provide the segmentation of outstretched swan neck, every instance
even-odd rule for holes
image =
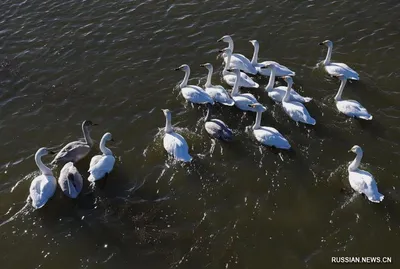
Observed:
[[[170,113],[168,113],[164,116],[166,117],[165,132],[166,133],[172,133],[173,131],[171,123],[171,117]]]
[[[254,49],[252,58],[251,63],[253,65],[257,64],[258,62],[258,61],[259,45],[257,41],[254,41],[253,43]]]
[[[104,136],[103,136],[100,142],[100,146],[99,147],[101,151],[103,154],[104,155],[112,155],[112,151],[108,148],[106,146],[106,139],[108,139]]]
[[[187,86],[188,81],[190,74],[190,70],[189,68],[185,68],[184,70],[185,74],[183,81],[180,84],[180,88],[185,88],[183,87]]]
[[[82,126],[82,130],[84,138],[87,144],[91,147],[92,147],[93,143],[93,141],[90,136],[89,127],[84,124],[86,123],[83,123]]]
[[[213,72],[213,68],[212,66],[208,66],[207,69],[208,69],[208,73],[207,80],[205,84],[206,89],[207,88],[212,86],[211,81]]]
[[[341,80],[341,83],[337,93],[334,98],[335,101],[340,101],[341,99],[342,94],[347,80],[346,79],[342,79],[344,80]]]
[[[287,82],[287,87],[286,92],[282,101],[287,102],[290,100],[290,94],[291,88],[293,83],[290,81]]]
[[[355,158],[349,166],[348,169],[349,171],[353,171],[357,170],[361,162],[363,156],[363,152],[357,152],[356,158]]]
[[[262,113],[262,111],[257,111],[255,123],[253,126],[253,130],[260,128]]]
[[[327,54],[325,60],[324,58],[323,64],[326,65],[330,63],[332,53],[333,47],[333,45],[329,45],[328,48]]]
[[[44,175],[52,176],[53,174],[51,169],[44,165],[41,159],[43,155],[39,150],[35,155],[35,161],[39,169],[42,173]]]
[[[267,83],[266,89],[267,91],[271,91],[274,87],[275,79],[275,72],[276,72],[274,67],[272,66],[270,67],[271,71],[268,84]]]
[[[237,70],[235,73],[236,78],[235,83],[232,90],[231,95],[231,96],[235,96],[238,95],[239,91],[240,75],[240,71]]]

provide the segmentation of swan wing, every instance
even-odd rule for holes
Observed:
[[[214,104],[214,102],[211,96],[207,94],[204,90],[197,86],[189,85],[181,89],[182,94],[185,99],[193,103],[203,104],[206,103]]]
[[[253,75],[257,74],[257,69],[252,65],[250,60],[248,58],[241,54],[233,53],[235,54],[232,54],[229,68],[234,68],[239,69],[245,72]],[[224,57],[224,61],[226,65],[227,62],[227,57]]]
[[[278,148],[283,149],[290,149],[291,147],[289,143],[279,131],[274,128],[270,127],[262,126],[260,128],[253,130],[254,135],[257,140],[264,145]]]
[[[90,182],[96,181],[102,178],[107,174],[111,172],[115,163],[115,157],[112,155],[102,155],[101,158],[97,158],[97,162],[92,166],[91,165],[88,171],[89,173],[90,171],[90,175],[88,179]]]
[[[233,100],[225,89],[221,86],[212,86],[214,87],[209,87],[204,90],[212,97],[214,101],[228,106],[232,106],[234,105],[234,101]]]
[[[180,161],[189,162],[193,159],[192,158],[189,154],[189,150],[188,145],[185,139],[179,134],[177,133],[173,132],[171,133],[166,133],[163,140],[164,147],[168,154],[172,156],[176,159]]]
[[[290,102],[282,102],[282,103],[284,110],[294,121],[298,122],[307,123],[305,124],[315,125],[316,123],[315,119],[311,117],[308,111],[303,104],[299,102],[292,101]]]
[[[255,108],[251,107],[249,107],[250,104],[254,104],[255,103],[259,104],[260,103],[256,100],[255,102],[254,99],[250,98],[247,96],[243,94],[239,94],[241,95],[234,96],[232,97],[235,102],[235,106],[244,111],[248,111],[257,112]]]
[[[233,136],[233,132],[232,131],[223,121],[217,119],[213,119],[211,120],[206,122],[205,124],[205,128],[208,133],[212,136],[218,139],[222,139],[223,140],[228,141],[232,140]]]
[[[258,71],[261,75],[270,76],[271,72],[271,68],[260,68],[262,67],[270,64],[274,64],[275,66],[275,76],[279,77],[284,76],[295,76],[295,72],[289,69],[289,68],[274,61],[264,61],[260,63],[259,62],[257,69]]]
[[[253,88],[259,88],[259,84],[255,82],[249,76],[242,72],[240,72],[240,80],[239,85],[240,87]],[[228,72],[225,72],[223,77],[227,84],[233,87],[236,81],[236,75],[232,73]]]
[[[346,115],[351,117],[355,117],[367,120],[371,120],[373,117],[368,113],[367,109],[363,107],[360,103],[354,100],[342,100],[336,102],[337,109],[342,113]]]
[[[73,164],[72,162],[68,162],[68,163],[64,165],[60,172],[58,183],[60,187],[64,194],[71,198],[75,198],[78,196],[82,189],[83,185],[83,179],[81,175],[77,169]]]
[[[80,160],[85,157],[89,153],[91,148],[90,147],[86,142],[80,141],[74,141],[69,143],[60,150],[55,157],[52,162],[52,164],[59,163],[63,163],[73,161],[71,162],[76,162]]]
[[[329,64],[325,66],[325,69],[329,74],[333,76],[337,76],[342,75],[349,79],[358,80],[359,80],[359,74],[344,63],[329,63]]]
[[[273,100],[277,102],[281,102],[286,92],[287,87],[285,86],[279,86],[274,88],[268,93],[268,94]],[[290,94],[290,100],[291,100],[302,103],[310,102],[313,99],[309,97],[304,97],[298,93],[292,88]]]
[[[349,181],[352,188],[356,191],[360,193],[364,193],[371,202],[377,203],[381,202],[384,198],[384,195],[380,194],[378,190],[376,182],[374,178],[369,172],[362,170],[358,170],[356,171],[350,171],[349,174]]]
[[[37,209],[43,207],[47,202],[54,194],[56,189],[56,181],[54,177],[55,176],[45,175],[42,174],[34,179],[31,184],[30,187],[30,196],[32,200],[32,206]]]

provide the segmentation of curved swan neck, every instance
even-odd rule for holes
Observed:
[[[235,96],[238,95],[239,89],[240,76],[240,72],[239,71],[236,75],[235,73],[236,78],[235,83],[232,90],[231,95],[231,96]]]
[[[90,136],[90,132],[88,126],[85,126],[83,123],[82,126],[82,130],[84,138],[87,144],[91,147],[92,147],[93,143],[93,141]]]
[[[255,123],[253,126],[253,130],[260,128],[262,113],[261,111],[257,111]]]
[[[269,81],[266,87],[267,92],[268,91],[270,91],[274,88],[275,78],[275,68],[271,67],[270,67],[271,69],[271,73],[269,79]]]
[[[258,57],[259,49],[259,45],[256,41],[253,45],[254,47],[253,55],[252,57],[251,64],[254,65],[258,63]]]
[[[226,73],[228,68],[229,68],[231,60],[231,53],[226,53],[227,55],[227,60],[223,70],[223,73]]]
[[[103,137],[100,142],[100,146],[99,147],[101,151],[103,154],[104,155],[112,155],[112,151],[108,148],[107,148],[105,144],[106,144],[106,140],[105,137]]]
[[[206,122],[210,120],[211,116],[211,112],[209,111],[211,111],[210,106],[207,106],[207,110],[206,115],[204,121]]]
[[[208,73],[207,80],[205,84],[206,89],[207,87],[211,87],[212,86],[211,81],[213,72],[213,68],[212,66],[208,68]]]
[[[234,45],[233,41],[231,38],[228,42],[228,47],[231,51],[233,54]]]
[[[183,81],[180,84],[180,88],[182,88],[186,86],[187,85],[190,74],[190,69],[188,68],[184,70],[185,74]]]
[[[171,120],[170,116],[166,115],[166,120],[165,129],[165,133],[169,133],[173,132],[172,126],[171,124]]]
[[[362,152],[358,152],[356,157],[349,166],[348,169],[349,171],[353,171],[357,170],[361,162],[363,155],[363,153]]]
[[[323,62],[324,65],[326,65],[330,63],[332,53],[333,47],[334,46],[328,46],[328,49],[326,57]]]
[[[35,161],[39,169],[42,173],[44,175],[54,176],[53,175],[52,170],[43,164],[41,158],[43,155],[36,153],[35,156]]]
[[[287,102],[290,100],[290,94],[291,88],[293,83],[291,82],[287,82],[287,87],[286,92],[282,101]]]
[[[342,80],[339,88],[337,93],[334,98],[335,101],[340,101],[341,99],[342,94],[347,80]]]

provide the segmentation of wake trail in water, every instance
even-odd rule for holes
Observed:
[[[29,194],[26,200],[26,204],[17,212],[12,216],[6,220],[0,223],[0,227],[1,227],[6,224],[16,219],[17,219],[18,216],[25,212],[29,212],[26,209],[28,208],[30,200],[30,197]]]

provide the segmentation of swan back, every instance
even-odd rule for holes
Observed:
[[[61,189],[65,195],[71,198],[75,198],[78,196],[82,189],[83,185],[83,179],[81,175],[77,169],[73,164],[72,162],[67,162],[61,170],[59,176],[58,183]]]

